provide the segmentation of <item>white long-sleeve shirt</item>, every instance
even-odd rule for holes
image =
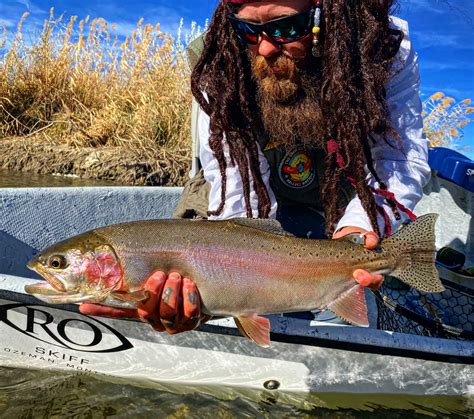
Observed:
[[[401,204],[412,210],[423,195],[423,187],[429,180],[431,172],[428,163],[428,143],[423,134],[422,105],[419,96],[419,72],[417,55],[413,49],[410,41],[407,22],[397,18],[391,17],[393,27],[402,30],[405,35],[393,65],[394,74],[386,88],[387,96],[387,104],[391,115],[392,125],[400,135],[401,143],[391,147],[381,138],[376,138],[376,142],[372,147],[372,155],[376,172]],[[198,133],[200,146],[199,155],[205,178],[210,185],[209,211],[216,209],[221,201],[221,178],[218,163],[209,146],[209,117],[201,111],[198,122]],[[230,165],[228,148],[224,147],[225,153],[228,163],[227,170],[226,201],[222,214],[211,219],[223,219],[245,217],[247,213],[243,196],[242,182],[238,168]],[[336,230],[346,226],[355,226],[371,231],[372,227],[370,221],[357,196],[348,203],[343,216],[336,226]],[[270,217],[276,217],[277,202],[269,186],[270,167],[263,153],[259,150],[260,167],[264,181],[270,193],[271,203]],[[380,197],[376,197],[377,202],[384,207],[389,217],[394,232],[405,218],[402,212],[402,219],[397,222],[391,210]],[[250,201],[254,217],[258,214],[257,205],[259,200],[251,187]],[[372,175],[368,173],[367,180],[370,185],[377,186]],[[383,233],[385,225],[383,219],[379,216],[379,227]]]

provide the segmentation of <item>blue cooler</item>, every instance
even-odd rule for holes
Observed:
[[[474,191],[474,161],[455,151],[447,148],[437,147],[429,150],[429,166],[436,172],[439,177],[450,181],[473,193]]]

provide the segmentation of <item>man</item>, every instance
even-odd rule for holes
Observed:
[[[287,230],[296,235],[319,238],[326,235],[335,239],[356,233],[368,249],[376,248],[381,237],[396,229],[422,196],[422,187],[428,180],[427,143],[422,134],[421,105],[418,96],[419,77],[416,56],[411,47],[405,22],[388,18],[392,0],[268,0],[262,1],[222,0],[215,12],[193,71],[191,83],[193,94],[202,111],[198,124],[202,172],[186,186],[177,215],[195,214],[215,219],[242,217],[277,218]],[[152,297],[137,310],[122,310],[86,304],[80,308],[84,314],[135,317],[150,322],[155,329],[174,333],[196,327],[201,319],[198,292],[191,278],[183,278],[176,272],[170,273],[156,272],[145,285]],[[357,269],[353,277],[365,287],[379,288],[383,277]]]

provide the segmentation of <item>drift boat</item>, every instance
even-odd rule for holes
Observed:
[[[241,336],[232,319],[211,320],[195,331],[173,336],[155,332],[147,325],[136,321],[91,317],[80,314],[77,305],[50,306],[25,293],[24,286],[40,278],[26,267],[27,261],[38,251],[60,240],[97,227],[132,220],[170,218],[181,193],[181,188],[100,187],[96,188],[66,188],[0,189],[0,367],[59,370],[163,386],[167,388],[215,389],[226,398],[253,392],[304,398],[311,393],[395,393],[407,395],[459,395],[472,393],[474,389],[474,349],[473,330],[474,278],[462,274],[448,266],[439,266],[440,275],[448,289],[443,294],[422,296],[388,281],[381,291],[382,300],[378,301],[380,329],[368,329],[315,321],[314,319],[279,315],[271,315],[271,348],[261,348]],[[437,247],[449,246],[466,255],[466,266],[474,266],[473,198],[474,186],[474,162],[448,150],[436,149],[429,156],[434,175],[416,211],[418,215],[431,212],[440,214],[437,226]]]

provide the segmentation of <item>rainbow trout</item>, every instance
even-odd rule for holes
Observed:
[[[63,241],[46,249],[28,263],[28,267],[43,276],[47,281],[25,286],[27,292],[48,303],[68,303],[89,302],[122,307],[132,307],[149,297],[141,288],[151,273],[157,270],[167,272],[176,271],[195,280],[200,293],[202,312],[211,316],[234,316],[237,325],[243,334],[263,346],[269,344],[269,320],[258,315],[321,309],[329,309],[353,325],[368,326],[367,311],[363,288],[353,278],[354,269],[363,269],[374,274],[389,274],[422,292],[441,292],[443,288],[434,264],[435,252],[434,225],[438,215],[428,214],[403,227],[393,237],[383,240],[378,251],[372,251],[346,240],[316,240],[297,238],[283,231],[275,220],[237,219],[223,221],[161,220],[131,222],[99,228]]]

